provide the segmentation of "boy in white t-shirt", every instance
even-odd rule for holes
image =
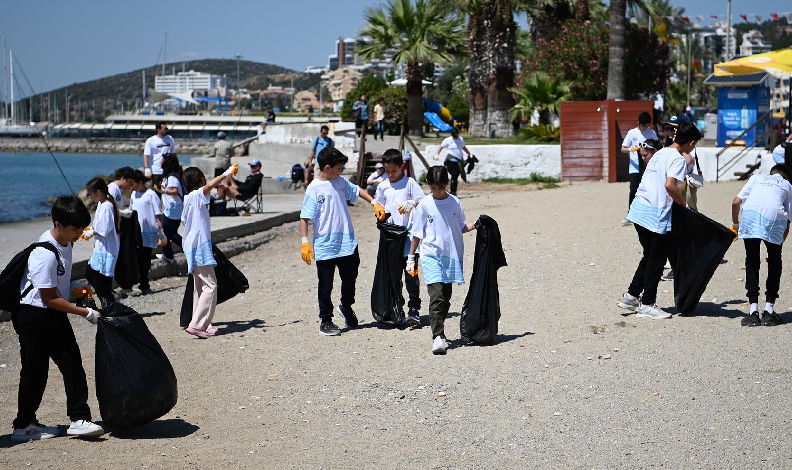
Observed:
[[[395,149],[389,149],[383,154],[382,161],[387,179],[377,186],[375,200],[380,203],[391,216],[387,222],[409,228],[411,217],[411,212],[425,196],[421,187],[413,178],[405,176],[403,170],[403,159],[401,153]],[[409,297],[406,321],[407,325],[414,328],[420,328],[420,315],[421,301],[419,295],[420,288],[418,277],[406,275],[405,284]],[[407,260],[411,243],[407,241],[404,248],[403,271],[407,269]]]
[[[114,181],[108,184],[108,190],[114,201],[117,208],[120,210],[124,209],[123,191],[131,188],[134,182],[133,181],[134,170],[130,167],[123,167],[116,170],[113,175],[113,179]]]
[[[427,172],[427,182],[430,186],[431,196],[424,198],[413,213],[409,229],[412,239],[407,262],[408,275],[417,277],[418,272],[415,254],[420,244],[420,257],[424,278],[429,294],[429,312],[433,341],[432,354],[446,354],[448,343],[444,333],[444,323],[449,310],[453,284],[464,285],[463,270],[464,242],[461,235],[474,229],[474,224],[466,224],[464,211],[459,200],[445,190],[449,180],[448,173],[445,167],[434,166]]]
[[[342,152],[333,148],[324,148],[318,155],[319,175],[307,186],[302,206],[300,226],[302,239],[301,252],[302,258],[309,266],[314,256],[317,264],[319,314],[321,320],[320,334],[328,336],[340,335],[340,330],[333,322],[333,304],[331,298],[334,274],[337,266],[341,280],[341,303],[336,309],[344,317],[347,328],[352,329],[358,326],[358,319],[351,306],[355,303],[355,286],[360,260],[358,250],[358,245],[347,206],[347,201],[355,201],[359,197],[369,202],[374,206],[377,219],[381,221],[385,219],[385,209],[364,190],[340,176],[348,159]],[[308,236],[308,222],[313,221],[314,250],[311,247]]]
[[[137,251],[137,263],[139,275],[139,287],[142,295],[148,295],[153,293],[150,287],[149,278],[149,273],[151,266],[152,253],[155,248],[167,240],[163,230],[161,203],[160,199],[156,192],[145,187],[145,183],[148,179],[141,170],[135,170],[133,176],[133,191],[130,202],[130,208],[137,213],[142,236],[142,246]]]
[[[656,295],[666,258],[670,256],[673,265],[674,250],[669,249],[670,233],[672,229],[671,208],[674,203],[686,206],[677,185],[685,176],[686,161],[680,152],[690,153],[702,135],[694,125],[687,123],[681,125],[672,145],[657,151],[648,163],[627,217],[634,225],[643,250],[643,254],[627,292],[617,306],[632,311],[637,311],[637,317],[655,319],[671,318],[671,315],[659,309],[656,304]]]
[[[629,169],[629,176],[630,186],[628,202],[628,209],[632,203],[638,188],[640,184],[643,173],[643,166],[638,151],[639,144],[648,139],[658,139],[657,135],[651,127],[652,118],[649,112],[643,112],[639,115],[637,127],[629,130],[621,146],[621,152],[630,154]],[[620,223],[626,226],[632,222],[626,218]]]
[[[12,314],[13,327],[19,337],[21,364],[17,414],[13,424],[12,441],[25,441],[51,438],[59,435],[59,428],[41,425],[36,418],[36,412],[41,403],[47,383],[50,358],[56,364],[63,375],[66,395],[67,413],[72,422],[66,434],[87,437],[97,437],[105,433],[101,427],[91,422],[91,412],[87,403],[88,393],[86,375],[82,365],[80,351],[71,325],[66,314],[82,316],[95,325],[99,320],[99,313],[93,309],[79,307],[68,302],[72,269],[72,246],[81,236],[91,220],[90,214],[80,199],[74,196],[60,196],[54,204],[51,213],[54,227],[41,235],[38,241],[50,243],[57,251],[58,255],[45,248],[35,248],[30,254],[20,287],[20,308]]]
[[[184,228],[184,234],[182,238],[182,246],[188,265],[188,273],[192,274],[194,282],[192,319],[186,332],[203,339],[211,338],[219,332],[211,326],[217,302],[217,280],[214,269],[217,264],[214,258],[211,237],[209,206],[210,202],[209,193],[228,177],[236,175],[236,164],[230,167],[222,174],[215,177],[207,183],[206,179],[202,171],[194,166],[184,170],[182,179],[187,195],[184,199],[184,205],[181,218]]]
[[[744,241],[746,256],[745,268],[746,274],[745,286],[750,305],[750,314],[741,320],[741,326],[776,326],[782,324],[783,320],[774,310],[774,304],[778,296],[782,267],[781,253],[783,244],[789,233],[789,223],[792,218],[792,185],[790,185],[790,169],[783,164],[776,164],[768,175],[753,175],[732,202],[732,231]],[[767,251],[768,275],[766,282],[766,305],[760,320],[758,312],[760,253],[760,246],[763,241]],[[740,214],[742,212],[742,223],[738,223]]]

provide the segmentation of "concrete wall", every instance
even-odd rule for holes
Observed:
[[[480,161],[468,178],[468,182],[478,182],[491,178],[529,178],[531,173],[535,172],[543,176],[554,177],[559,177],[561,172],[560,145],[471,145],[467,147]],[[427,145],[426,151],[422,153],[430,165],[441,165],[445,158],[446,151],[441,151],[440,160],[433,159],[438,145]],[[413,165],[418,179],[426,172],[424,166],[417,157],[413,155]]]
[[[763,149],[753,149],[749,150],[737,160],[731,163],[726,166],[727,163],[743,149],[741,148],[730,148],[723,153],[719,158],[722,167],[719,181],[727,181],[740,179],[734,173],[747,171],[747,165],[753,165],[757,161],[757,157],[761,159],[761,167],[754,173],[759,173],[768,174],[774,163],[771,152]],[[718,161],[716,154],[723,148],[717,147],[697,147],[695,152],[699,160],[699,164],[701,168],[705,181],[716,182],[716,177]]]
[[[313,122],[311,123],[298,123],[286,125],[268,126],[266,134],[262,134],[257,143],[252,143],[249,148],[249,155],[254,158],[282,162],[292,165],[296,163],[304,163],[310,154],[312,140],[319,135],[321,125],[326,124],[330,129],[330,136],[334,141],[335,147],[344,153],[350,159],[347,166],[357,165],[357,155],[355,151],[355,140],[352,134],[335,135],[335,131],[351,129],[355,126],[353,122],[341,122],[329,123]]]

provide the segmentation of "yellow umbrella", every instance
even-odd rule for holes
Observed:
[[[761,72],[766,72],[780,79],[792,78],[792,47],[744,57],[723,63],[716,64],[714,72],[715,76],[729,76]]]

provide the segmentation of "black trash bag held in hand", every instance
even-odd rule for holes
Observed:
[[[689,314],[694,311],[706,289],[707,285],[733,241],[734,235],[730,230],[721,224],[712,220],[700,213],[686,208],[678,204],[674,204],[672,208],[672,218],[673,224],[672,235],[675,239],[676,249],[676,260],[674,268],[674,285],[676,309],[679,314]]]
[[[139,225],[137,212],[133,211],[131,217],[127,218],[121,218],[119,228],[119,251],[114,276],[115,280],[121,288],[129,289],[140,281],[137,260],[137,251],[141,248],[143,243],[141,230]]]
[[[217,279],[217,291],[218,299],[217,304],[220,304],[234,297],[240,293],[244,293],[249,287],[248,281],[242,272],[231,263],[220,249],[214,244],[212,244],[213,255],[217,264],[215,267],[215,275]],[[194,280],[192,274],[189,274],[180,314],[180,326],[184,328],[188,327],[192,319]]]
[[[461,337],[478,344],[492,344],[497,334],[500,315],[499,293],[497,278],[497,272],[500,267],[507,265],[501,242],[501,236],[497,222],[493,219],[486,215],[481,215],[476,225],[477,231],[474,260],[473,271],[468,292],[463,305],[460,322],[460,331]]]
[[[97,328],[95,361],[96,391],[101,416],[104,422],[110,429],[125,430],[141,426],[159,418],[169,412],[177,402],[178,396],[176,376],[167,356],[147,327],[142,317],[132,309],[114,301],[104,309]]]
[[[407,228],[402,226],[378,221],[377,226],[380,231],[379,247],[371,296],[371,308],[373,318],[379,322],[395,326],[399,326],[404,320],[402,285],[402,277],[404,257],[404,248],[408,234]],[[386,214],[386,221],[391,214]]]

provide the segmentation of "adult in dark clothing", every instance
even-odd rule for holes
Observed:
[[[228,196],[240,200],[245,200],[249,199],[257,194],[261,185],[263,177],[260,171],[261,167],[261,163],[257,158],[249,163],[251,172],[244,182],[236,180],[229,176],[226,180],[225,184],[218,186],[218,194],[222,199]]]
[[[356,129],[362,129],[367,128],[369,118],[370,114],[370,107],[365,94],[360,96],[360,99],[353,104],[353,113],[356,113],[355,121],[355,125]],[[359,130],[357,133],[358,137],[362,134]]]

